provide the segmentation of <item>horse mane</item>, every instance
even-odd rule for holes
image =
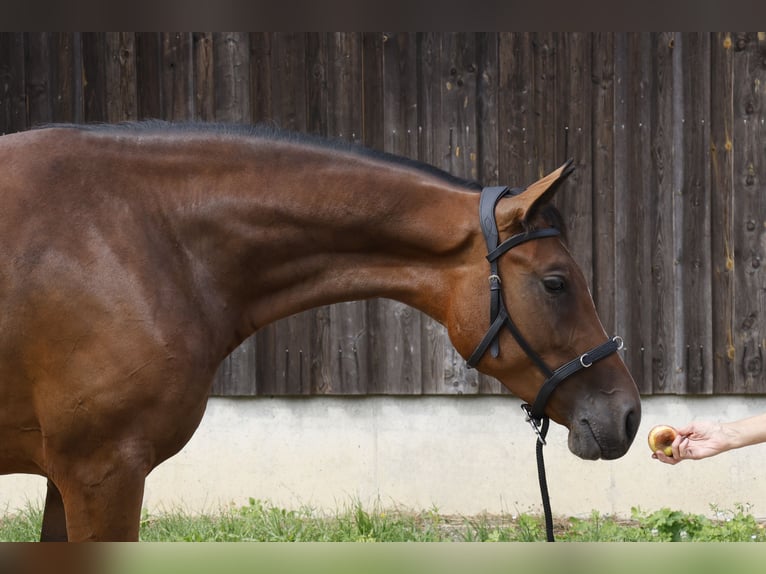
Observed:
[[[447,183],[479,192],[483,187],[479,182],[453,175],[437,167],[421,161],[370,148],[340,139],[282,129],[273,123],[246,124],[217,122],[175,122],[153,119],[146,120],[111,123],[58,124],[48,124],[37,126],[33,129],[38,129],[58,127],[94,132],[118,133],[125,132],[152,133],[207,133],[248,138],[257,138],[309,145],[369,158],[416,170],[435,177]],[[549,203],[538,209],[531,221],[525,222],[525,230],[531,230],[543,227],[554,227],[560,231],[565,241],[566,237],[565,221],[556,207]]]

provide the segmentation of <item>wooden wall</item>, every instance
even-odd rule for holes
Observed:
[[[50,122],[108,122],[152,118],[275,123],[285,128],[327,135],[419,159],[486,184],[525,184],[572,156],[578,169],[557,201],[569,224],[571,249],[584,269],[607,331],[622,334],[627,344],[626,359],[643,393],[717,394],[766,392],[763,360],[766,328],[766,182],[766,33],[308,33],[1,33],[0,38],[0,134]],[[219,371],[214,392],[228,395],[502,393],[499,383],[467,369],[440,326],[411,308],[390,301],[376,300],[323,307],[292,317],[262,330],[232,354]]]

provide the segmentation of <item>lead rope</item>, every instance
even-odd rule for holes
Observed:
[[[521,407],[526,415],[526,420],[531,426],[537,436],[536,445],[536,455],[539,484],[545,521],[546,535],[547,542],[555,542],[553,527],[553,522],[544,462],[543,452],[543,448],[546,444],[546,438],[549,427],[550,421],[549,417],[543,415],[539,420],[532,417],[532,407],[528,404],[522,404]]]
[[[548,417],[545,417],[542,422],[542,426],[539,432],[539,436],[536,442],[536,452],[538,475],[540,489],[545,520],[546,538],[546,542],[555,542],[553,526],[552,512],[549,497],[543,453],[543,448],[545,445],[545,437],[548,431],[549,423]]]

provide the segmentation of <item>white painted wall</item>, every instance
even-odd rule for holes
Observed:
[[[189,511],[210,511],[228,504],[243,505],[249,496],[292,508],[305,504],[331,511],[356,502],[419,509],[438,508],[441,512],[462,514],[540,511],[540,502],[534,456],[534,438],[514,397],[411,397],[211,399],[201,427],[184,450],[155,470],[148,478],[144,504],[151,512],[179,508]],[[567,450],[565,429],[552,425],[545,453],[553,512],[559,515],[586,516],[593,510],[628,517],[634,505],[648,512],[664,507],[711,515],[710,503],[729,510],[737,503],[749,503],[756,518],[766,518],[766,483],[760,479],[766,470],[766,446],[761,445],[727,453],[702,461],[688,461],[674,467],[652,461],[645,437],[653,424],[682,425],[695,418],[731,420],[766,411],[766,397],[665,397],[643,397],[643,418],[636,442],[627,455],[616,461],[580,461]],[[0,477],[0,511],[11,511],[30,501],[43,503],[45,481],[39,477],[14,475]]]

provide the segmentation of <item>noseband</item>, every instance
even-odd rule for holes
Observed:
[[[520,347],[544,375],[546,379],[532,404],[524,403],[522,407],[526,414],[526,418],[538,436],[537,447],[538,471],[546,520],[547,540],[553,541],[552,521],[542,456],[542,451],[550,420],[544,413],[548,400],[558,385],[581,370],[589,367],[623,347],[622,337],[616,336],[564,364],[555,370],[551,369],[525,339],[511,318],[504,302],[498,268],[498,259],[509,250],[530,240],[557,236],[561,234],[556,228],[547,228],[516,234],[499,244],[499,236],[495,215],[495,208],[499,200],[508,195],[518,195],[523,189],[500,186],[483,188],[480,199],[480,222],[487,246],[490,269],[489,281],[490,291],[490,327],[466,363],[473,369],[489,348],[492,357],[499,357],[499,334],[504,326],[508,329]]]

